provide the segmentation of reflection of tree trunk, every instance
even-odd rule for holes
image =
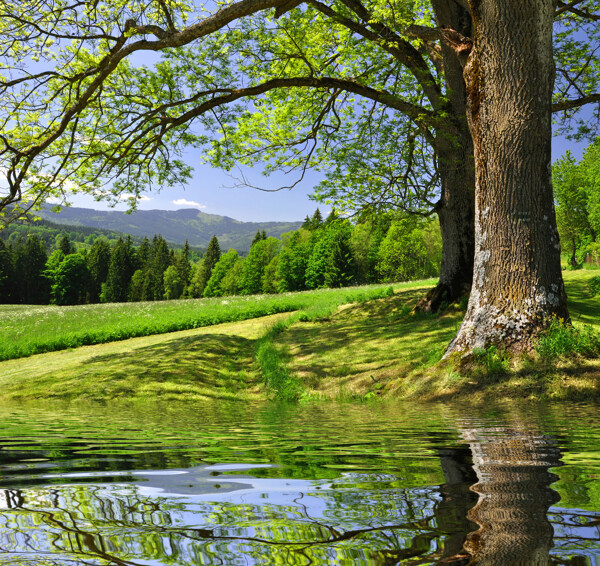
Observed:
[[[552,544],[553,530],[547,518],[548,507],[558,500],[558,494],[548,487],[557,478],[548,471],[549,467],[559,465],[559,452],[554,439],[536,432],[516,429],[469,429],[462,432],[470,443],[473,456],[473,467],[480,481],[471,488],[480,496],[478,502],[468,516],[480,526],[479,530],[469,535],[464,548],[474,557],[469,564],[491,566],[526,565],[530,566],[550,564],[549,550]]]
[[[468,517],[468,513],[477,500],[477,495],[470,490],[470,486],[477,482],[477,477],[473,469],[471,458],[471,453],[469,449],[446,448],[438,450],[442,469],[446,481],[440,488],[442,499],[436,508],[435,515],[438,526],[442,531],[448,534],[444,540],[442,563],[459,564],[464,553],[463,546],[468,533],[473,530],[474,524]],[[445,559],[452,558],[456,559],[449,562]]]

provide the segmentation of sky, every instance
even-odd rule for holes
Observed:
[[[230,173],[204,165],[197,165],[192,179],[185,188],[166,188],[159,192],[147,193],[137,207],[141,210],[159,209],[164,210],[176,210],[184,208],[196,208],[206,213],[227,216],[242,221],[262,222],[267,221],[301,221],[308,215],[312,215],[318,206],[325,216],[330,212],[330,207],[311,201],[308,196],[323,176],[314,172],[307,173],[303,182],[290,190],[286,189],[270,192],[247,187],[234,186],[239,183],[231,177],[235,172]],[[264,177],[258,169],[251,170],[245,169],[244,176],[252,185],[267,189],[274,189],[292,184],[297,178],[283,175]],[[111,210],[107,203],[97,202],[91,197],[82,195],[72,197],[70,201],[72,205],[101,210]],[[200,161],[199,154],[195,157],[192,151],[185,156],[186,162],[193,166]],[[126,210],[128,206],[124,203],[113,208],[113,210]]]
[[[200,164],[200,152],[191,150],[186,155],[184,160],[195,168],[193,178],[185,188],[172,188],[146,194],[137,207],[142,210],[158,209],[165,210],[176,210],[184,208],[196,208],[206,213],[227,216],[242,221],[301,221],[308,215],[312,215],[318,206],[325,217],[331,208],[308,199],[314,187],[322,178],[320,173],[308,172],[302,182],[291,190],[286,189],[274,192],[267,192],[247,187],[235,187],[236,181],[227,172]],[[243,174],[251,184],[268,189],[273,189],[291,184],[296,180],[283,175],[264,177],[259,169],[246,169]],[[553,161],[560,157],[569,149],[578,160],[581,156],[587,144],[573,142],[557,135],[553,140]],[[71,205],[102,210],[110,210],[108,204],[95,201],[92,197],[74,196],[71,200]],[[127,204],[119,204],[113,210],[127,210]]]

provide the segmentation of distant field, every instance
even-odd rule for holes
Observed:
[[[246,296],[155,302],[98,304],[66,307],[25,305],[0,305],[0,326],[2,333],[0,344],[0,361],[46,352],[158,334],[244,320],[279,313],[303,310],[328,312],[337,305],[386,296],[391,293],[392,285],[374,285],[370,286],[331,289],[274,295]],[[416,287],[434,284],[435,280],[394,284],[393,289]]]

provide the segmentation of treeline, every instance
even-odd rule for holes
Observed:
[[[341,287],[358,284],[398,281],[437,276],[441,257],[441,239],[437,222],[413,217],[402,218],[386,215],[356,223],[331,215],[324,221],[318,208],[312,217],[307,217],[301,229],[282,235],[281,240],[257,232],[247,257],[241,257],[234,249],[222,254],[216,238],[211,239],[205,258],[195,266],[188,293],[192,297],[206,297],[300,291],[328,287]]]
[[[135,246],[130,238],[121,238],[112,244],[103,238],[96,239],[89,248],[76,248],[64,234],[48,256],[43,240],[35,233],[10,245],[0,240],[0,295],[3,303],[48,304],[64,305],[101,302],[148,301],[170,299],[284,292],[431,277],[438,275],[441,256],[441,240],[437,221],[417,218],[385,215],[355,223],[332,214],[324,221],[318,208],[312,217],[307,217],[301,229],[283,235],[280,240],[258,231],[247,256],[242,258],[234,249],[222,254],[217,238],[213,236],[203,258],[194,263],[187,242],[182,250],[172,250],[160,235]]]

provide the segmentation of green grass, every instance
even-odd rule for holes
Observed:
[[[48,353],[0,362],[0,398],[7,400],[30,401],[42,398],[46,403],[54,400],[83,401],[88,400],[108,402],[121,399],[130,402],[144,401],[261,400],[266,398],[260,373],[253,359],[257,341],[277,321],[290,315],[278,314],[262,318],[139,338]]]
[[[274,337],[296,320],[320,320],[331,315],[341,302],[366,301],[373,297],[391,295],[390,286],[373,286],[289,295],[304,309],[292,314],[281,313],[254,319],[76,348],[0,362],[0,398],[27,401],[38,399],[92,400],[108,402],[119,398],[130,401],[171,400],[190,401],[212,399],[231,399],[264,400],[269,397],[290,400],[298,398],[303,389],[290,373],[285,373],[285,362],[273,342]],[[137,308],[155,306],[155,311],[168,306],[174,308],[195,303],[191,301],[139,305],[121,305],[129,315]],[[77,307],[53,309],[55,317],[61,310],[69,315],[96,310]],[[394,285],[399,289],[407,289],[420,283]],[[32,308],[18,307],[11,310],[26,313]],[[243,305],[249,301],[226,299]]]
[[[384,296],[390,293],[390,285],[371,286],[321,290],[275,295],[247,296],[156,302],[99,304],[66,307],[19,305],[0,306],[0,323],[3,338],[0,344],[0,361],[71,348],[202,327],[229,322],[245,320],[285,312],[319,308],[325,311],[341,304]]]
[[[328,321],[297,322],[275,338],[274,347],[278,348],[280,359],[287,360],[286,371],[298,378],[308,398],[365,399],[388,396],[426,399],[483,401],[498,398],[541,398],[587,400],[600,399],[600,359],[588,356],[597,351],[598,335],[600,331],[600,297],[595,297],[589,287],[589,279],[595,275],[593,271],[582,270],[564,272],[573,326],[550,331],[542,348],[543,355],[535,353],[516,362],[495,348],[475,352],[470,367],[463,367],[451,360],[439,363],[447,345],[456,332],[464,315],[464,306],[452,306],[439,315],[411,315],[411,308],[422,295],[422,290],[404,290],[387,299],[341,308]]]
[[[448,361],[439,362],[447,344],[455,334],[464,314],[464,306],[452,306],[439,315],[412,314],[412,307],[433,282],[419,282],[396,286],[393,296],[386,287],[357,288],[288,295],[288,306],[295,305],[298,312],[128,340],[0,362],[0,397],[25,400],[38,398],[151,400],[158,399],[196,400],[213,398],[262,400],[272,397],[286,400],[319,398],[356,399],[366,400],[386,396],[477,402],[492,399],[546,398],[572,400],[600,399],[600,359],[585,357],[600,328],[600,297],[593,295],[588,282],[595,272],[582,270],[564,272],[574,330],[561,328],[548,334],[547,354],[534,353],[515,364],[500,351],[490,349],[475,352],[473,368],[461,368]],[[160,309],[178,309],[191,305],[198,309],[207,301],[181,301],[140,305],[119,305],[131,318],[133,309],[154,307],[154,318]],[[263,297],[225,299],[240,306]],[[18,307],[13,310],[27,313],[33,309]],[[72,307],[56,310],[70,314]],[[384,296],[379,300],[367,300],[375,296]]]

